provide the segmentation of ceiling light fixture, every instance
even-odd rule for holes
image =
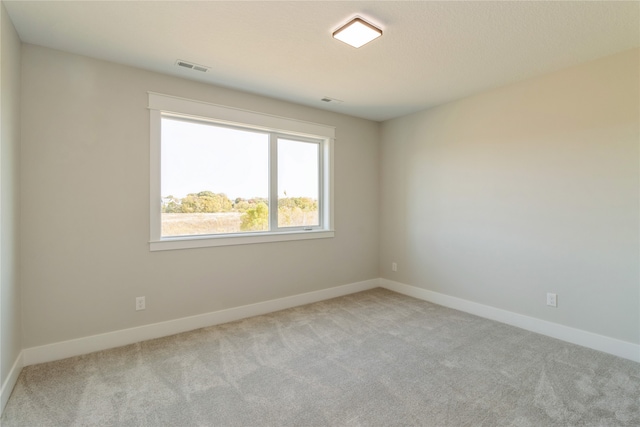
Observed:
[[[356,48],[358,48],[375,39],[382,35],[382,30],[367,22],[360,18],[356,17],[333,33],[333,37]]]

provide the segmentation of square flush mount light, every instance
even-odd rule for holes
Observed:
[[[382,35],[382,30],[365,21],[360,18],[355,18],[333,33],[333,37],[354,47],[358,48],[375,39]]]

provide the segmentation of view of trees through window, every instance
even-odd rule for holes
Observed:
[[[170,117],[163,117],[161,132],[161,185],[162,197],[161,236],[201,235],[269,231],[269,192],[269,154],[270,134],[264,132],[227,127]],[[319,225],[319,144],[290,138],[277,138],[277,198],[278,209],[277,220],[278,227],[310,227]]]

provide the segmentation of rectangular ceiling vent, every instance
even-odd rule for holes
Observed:
[[[322,100],[321,101],[328,103],[332,103],[337,104],[344,102],[343,101],[336,99],[335,99],[328,97],[324,97],[320,99]]]
[[[206,72],[211,68],[206,66],[196,64],[181,60],[177,60],[175,65],[185,68],[195,70],[195,71]]]

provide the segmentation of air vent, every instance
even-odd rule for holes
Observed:
[[[177,60],[175,65],[185,68],[195,70],[195,71],[206,72],[208,71],[210,67],[205,66],[196,64],[181,60]]]
[[[195,66],[192,64],[181,61],[178,61],[177,64],[179,66],[191,69]]]
[[[320,99],[322,100],[321,101],[328,103],[334,103],[338,104],[343,102],[343,101],[336,99],[335,99],[328,97],[324,97]]]

